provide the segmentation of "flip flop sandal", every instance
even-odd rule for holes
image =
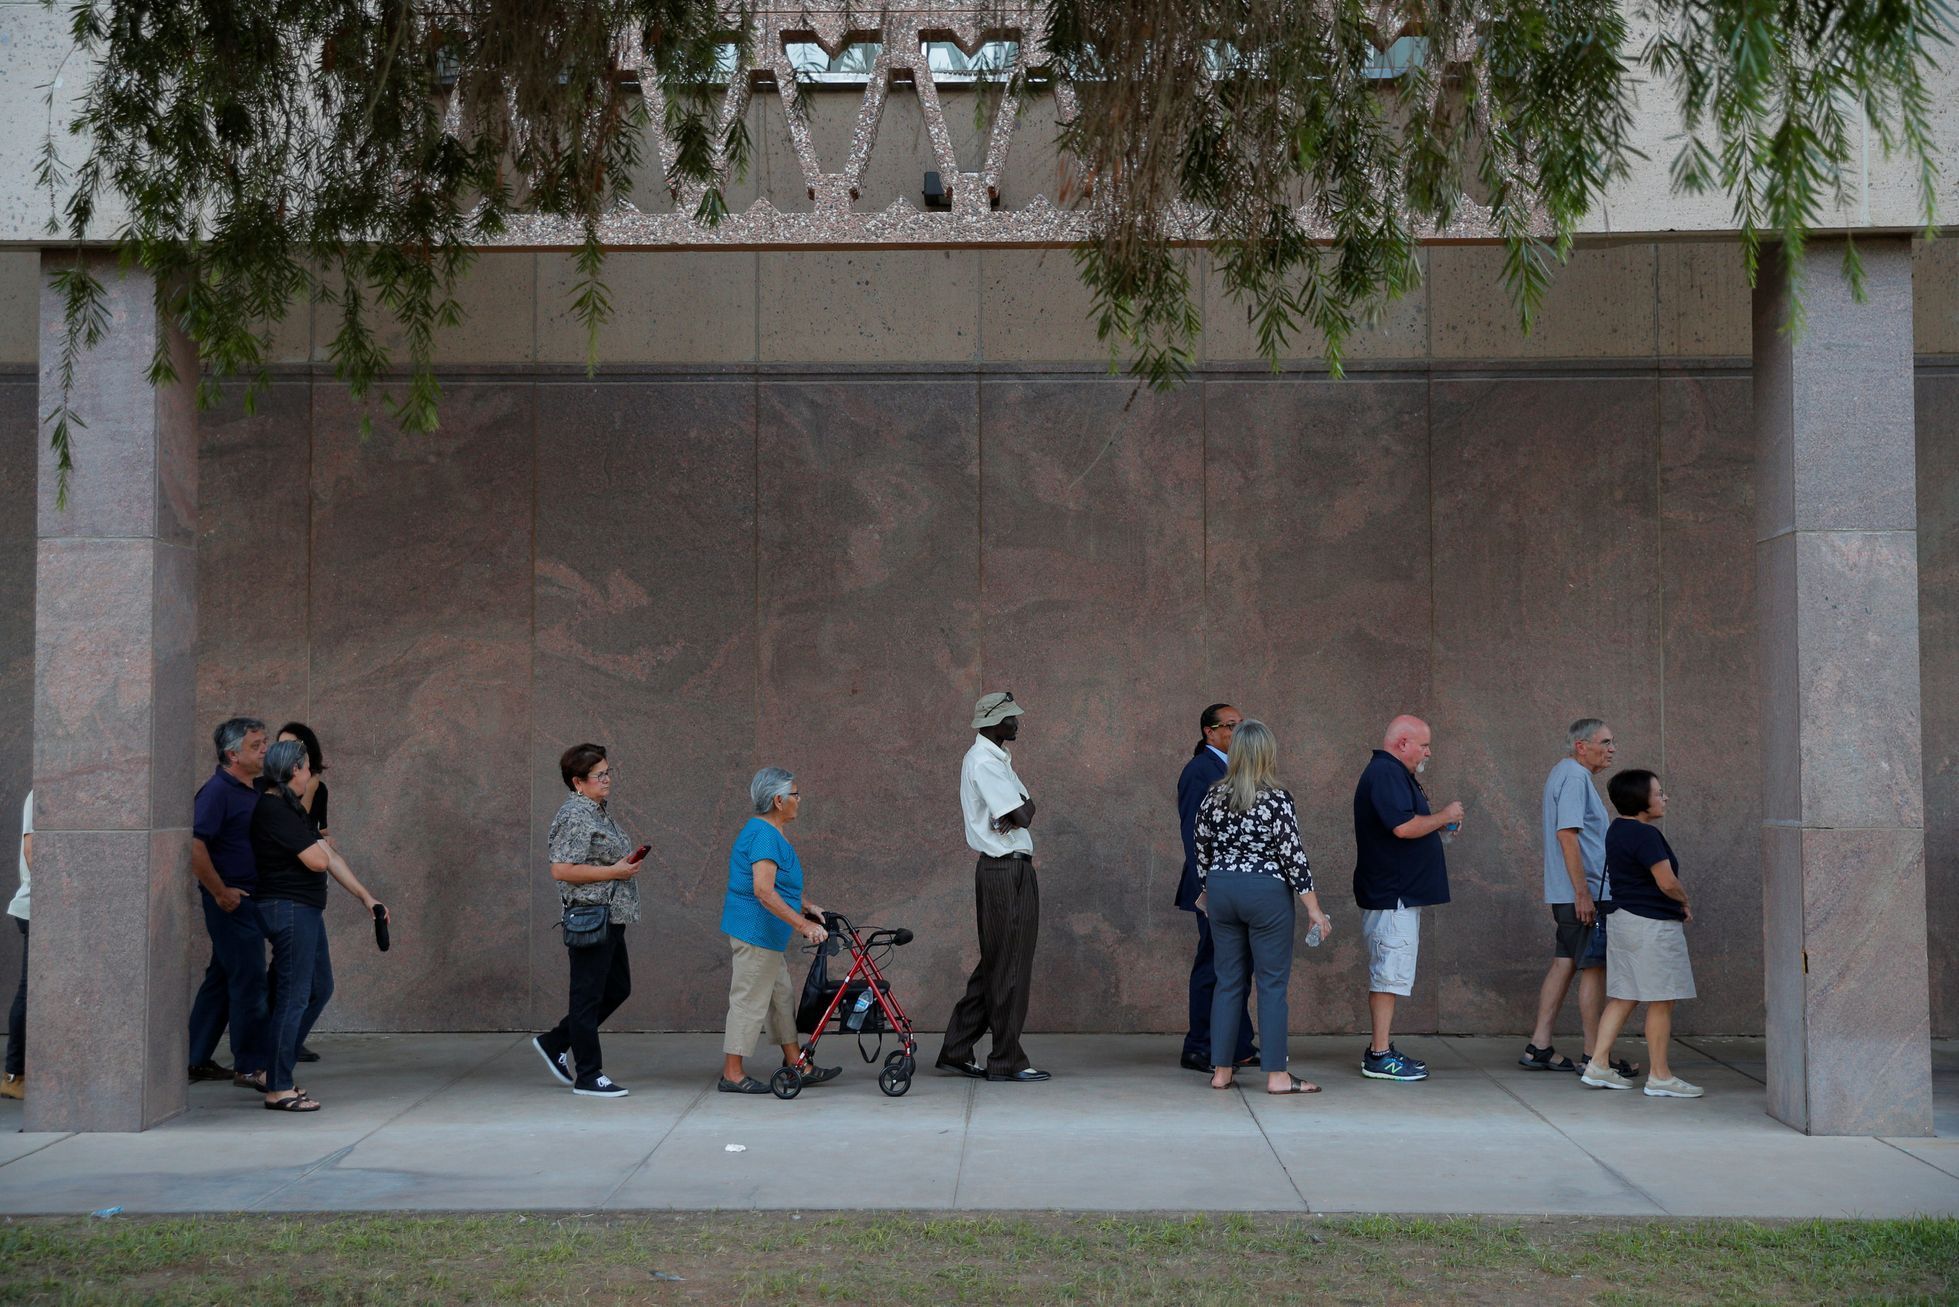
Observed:
[[[1222,1085],[1215,1083],[1210,1083],[1209,1087],[1214,1090],[1229,1090],[1236,1087],[1234,1081],[1228,1081]]]
[[[768,1084],[746,1076],[739,1082],[721,1078],[718,1083],[718,1092],[764,1095],[772,1092]]]
[[[1267,1089],[1266,1093],[1276,1095],[1305,1094],[1313,1094],[1321,1092],[1321,1086],[1301,1080],[1297,1076],[1289,1077],[1290,1085],[1288,1089],[1275,1091]]]
[[[274,1101],[266,1101],[263,1105],[266,1110],[293,1113],[303,1113],[320,1111],[322,1104],[297,1091],[292,1097]]]

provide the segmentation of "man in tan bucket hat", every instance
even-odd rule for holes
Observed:
[[[1027,1010],[1038,927],[1039,899],[1031,832],[1036,807],[1014,770],[1006,744],[1016,738],[1024,710],[1008,691],[984,694],[976,703],[972,724],[978,734],[962,765],[960,792],[967,841],[978,855],[975,877],[980,959],[947,1023],[945,1040],[936,1062],[938,1068],[992,1081],[1029,1084],[1049,1079],[1049,1072],[1033,1069],[1019,1042]],[[983,1066],[975,1057],[977,1041],[990,1030],[992,1049]]]

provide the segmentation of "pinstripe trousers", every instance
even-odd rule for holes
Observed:
[[[971,1062],[980,1036],[991,1031],[993,1047],[984,1067],[990,1075],[1011,1075],[1028,1068],[1030,1063],[1020,1044],[1027,1010],[1039,920],[1039,891],[1033,862],[1024,858],[979,857],[976,867],[975,886],[980,959],[948,1022],[940,1062]]]

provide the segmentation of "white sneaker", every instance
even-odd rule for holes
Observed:
[[[1689,1099],[1702,1097],[1704,1092],[1702,1088],[1677,1077],[1659,1078],[1648,1076],[1643,1089],[1644,1095],[1658,1097],[1685,1098]]]
[[[1588,1062],[1581,1077],[1581,1083],[1589,1087],[1619,1090],[1628,1090],[1634,1087],[1636,1081],[1621,1074],[1609,1066],[1602,1066],[1593,1062]]]

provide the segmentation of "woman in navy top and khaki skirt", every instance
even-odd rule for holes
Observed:
[[[1292,967],[1296,893],[1324,938],[1331,927],[1319,904],[1290,794],[1275,783],[1276,744],[1270,730],[1256,720],[1242,720],[1232,737],[1226,774],[1201,799],[1194,827],[1197,874],[1203,886],[1199,909],[1208,913],[1215,946],[1216,987],[1213,998],[1211,1037],[1214,1089],[1230,1089],[1239,1023],[1251,977],[1256,977],[1260,1054],[1269,1094],[1317,1093],[1319,1087],[1289,1074],[1287,988]]]
[[[1703,1089],[1674,1076],[1668,1063],[1673,1003],[1696,995],[1684,928],[1693,919],[1687,895],[1679,879],[1679,860],[1656,824],[1664,817],[1668,799],[1654,772],[1632,768],[1612,776],[1607,795],[1620,815],[1607,830],[1602,914],[1611,914],[1610,945],[1607,953],[1606,1004],[1582,1083],[1595,1088],[1630,1089],[1636,1081],[1611,1066],[1611,1047],[1637,1003],[1647,1004],[1645,1034],[1652,1064],[1643,1091],[1653,1097],[1699,1098]]]

